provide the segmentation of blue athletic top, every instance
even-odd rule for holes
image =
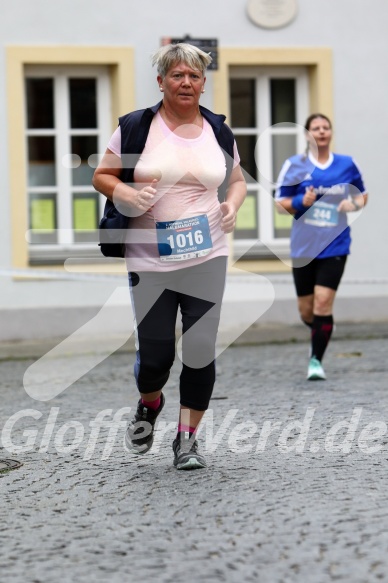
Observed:
[[[313,258],[322,258],[349,254],[351,238],[346,213],[337,212],[338,205],[343,199],[365,193],[365,189],[360,171],[353,159],[349,156],[335,154],[331,153],[329,159],[325,164],[321,164],[310,155],[297,155],[286,160],[279,175],[275,199],[292,198],[292,204],[296,211],[293,222],[291,234],[291,257],[296,258],[304,257]],[[313,185],[314,191],[317,196],[316,201],[312,207],[305,207],[302,202],[306,189]]]

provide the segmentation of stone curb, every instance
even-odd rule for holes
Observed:
[[[276,323],[272,324],[254,324],[233,342],[234,346],[297,343],[308,342],[309,332],[306,327],[300,324],[296,325],[283,325]],[[58,337],[49,339],[8,342],[0,342],[0,361],[11,360],[36,359],[46,354],[65,339]],[[347,323],[341,322],[336,326],[332,341],[349,339],[350,340],[360,339],[364,340],[380,338],[384,339],[388,338],[388,322],[351,322]],[[82,340],[78,340],[67,354],[70,358],[73,354],[93,354],[110,350],[106,347],[113,341],[117,346],[121,346],[113,352],[123,353],[136,351],[133,335],[128,341],[125,336],[113,337],[106,338],[86,338]],[[220,346],[224,343],[221,335],[219,339]]]

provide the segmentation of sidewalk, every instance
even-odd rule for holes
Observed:
[[[233,341],[233,346],[251,346],[267,344],[306,343],[308,336],[308,331],[303,324],[283,325],[276,323],[263,323],[257,322],[250,327]],[[0,360],[19,360],[40,358],[60,344],[64,339],[60,337],[44,339],[7,342],[0,342]],[[388,320],[379,322],[341,322],[336,324],[336,328],[331,341],[344,340],[351,340],[388,339]],[[114,352],[118,354],[122,353],[135,352],[135,341],[133,335],[126,341],[126,334],[112,338],[82,339],[74,343],[74,350],[71,354],[87,354],[93,352],[104,352],[109,339],[119,346]]]
[[[44,402],[29,398],[23,387],[23,377],[33,358],[0,361],[2,401],[1,424],[4,437],[26,451],[0,450],[0,457],[15,457],[25,464],[19,469],[0,476],[2,507],[8,524],[0,529],[0,580],[4,583],[119,583],[136,581],[168,583],[250,582],[255,583],[323,583],[335,581],[346,583],[370,583],[384,580],[388,569],[386,528],[388,501],[386,482],[388,390],[387,332],[383,325],[339,326],[325,358],[326,382],[305,381],[308,347],[306,330],[299,325],[297,342],[282,343],[274,336],[268,345],[251,329],[244,340],[258,344],[227,348],[218,359],[218,381],[199,441],[209,465],[204,471],[178,472],[173,468],[171,444],[175,431],[178,405],[179,359],[165,390],[166,402],[152,452],[141,458],[131,455],[122,447],[125,426],[138,397],[131,374],[135,353],[118,350],[52,400]],[[90,356],[81,353],[50,363],[58,378]]]
[[[0,281],[0,343],[40,342],[49,343],[54,339],[63,339],[76,333],[86,338],[94,345],[110,336],[126,342],[131,328],[131,306],[126,275],[99,276],[91,274],[73,274],[69,273],[62,276],[76,279],[48,279],[45,283],[45,293],[37,296],[36,281],[23,280],[16,283],[4,277]],[[294,332],[290,327],[298,326],[300,321],[291,273],[274,273],[258,274],[240,270],[236,272],[228,275],[223,304],[223,318],[222,329],[229,334],[236,330],[239,336],[254,325],[255,329],[281,328],[284,340],[292,340]],[[376,322],[386,322],[388,328],[388,282],[360,282],[344,279],[339,289],[335,304],[335,318],[337,323]]]

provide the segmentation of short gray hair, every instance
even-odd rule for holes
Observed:
[[[179,43],[175,44],[169,44],[162,47],[152,55],[152,65],[156,65],[158,73],[163,79],[170,68],[178,63],[183,62],[192,69],[199,70],[204,74],[208,66],[212,60],[211,56],[195,46],[187,43]]]

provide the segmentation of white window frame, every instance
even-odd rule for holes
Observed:
[[[26,139],[30,136],[54,136],[56,140],[56,186],[36,187],[27,186],[27,199],[30,193],[55,193],[57,202],[58,232],[58,242],[54,244],[29,244],[29,251],[30,261],[52,261],[64,259],[74,255],[79,256],[101,255],[96,243],[84,243],[74,242],[74,237],[72,213],[73,193],[94,192],[92,185],[72,185],[71,176],[72,170],[62,164],[63,157],[70,154],[71,136],[97,135],[97,143],[98,153],[104,152],[111,135],[111,99],[109,67],[97,65],[84,66],[80,65],[33,65],[25,67],[24,74],[25,78],[52,78],[54,82],[54,129],[30,129],[25,126]],[[68,78],[96,78],[97,104],[97,128],[77,129],[70,128],[70,111],[68,93]],[[100,194],[99,199],[99,214],[102,215],[103,207],[106,199]],[[25,109],[28,101],[25,96]],[[27,125],[27,114],[25,118]]]
[[[260,163],[260,171],[257,176],[257,183],[247,183],[248,192],[257,192],[257,219],[259,239],[260,243],[255,245],[256,239],[234,239],[234,247],[238,256],[242,250],[250,248],[246,255],[253,255],[264,256],[268,255],[268,248],[275,251],[279,256],[289,256],[289,238],[274,238],[274,208],[273,199],[266,195],[272,185],[274,187],[277,177],[272,176],[272,153],[271,140],[273,135],[280,134],[292,134],[297,136],[297,151],[302,152],[305,146],[303,131],[303,125],[309,113],[309,79],[307,67],[298,66],[271,67],[267,66],[237,67],[230,68],[230,79],[255,79],[256,115],[257,124],[255,128],[232,128],[234,135],[255,135],[258,141],[258,155]],[[270,80],[282,78],[293,78],[296,82],[296,121],[298,128],[281,128],[271,127]]]

